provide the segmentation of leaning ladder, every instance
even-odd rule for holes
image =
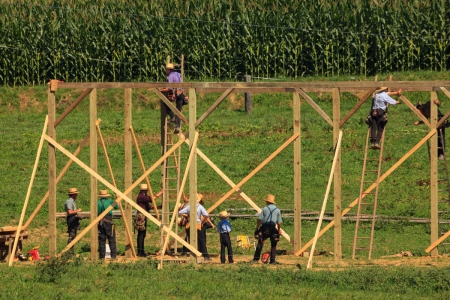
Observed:
[[[377,203],[379,182],[381,170],[385,131],[383,131],[382,137],[380,143],[380,147],[379,151],[369,151],[370,137],[370,127],[369,127],[366,138],[365,152],[364,156],[363,169],[361,179],[356,223],[352,255],[352,259],[355,259],[356,251],[368,251],[368,259],[371,259],[371,256],[373,245],[374,230],[375,224]],[[376,182],[376,187],[375,192],[365,192],[370,185],[374,184]],[[371,225],[362,225],[363,220],[365,222],[371,221]],[[368,233],[368,229],[370,229],[370,236]],[[368,153],[374,153],[372,155]]]
[[[181,152],[179,146],[175,151],[164,160],[163,167],[163,178],[162,182],[163,188],[162,215],[162,225],[169,226],[172,213],[175,208],[176,201],[180,186],[180,171],[179,164]],[[175,144],[174,140],[178,138],[178,134],[173,134],[174,127],[166,118],[164,126],[165,131],[163,153],[164,155]],[[163,245],[167,234],[163,229],[161,232],[161,245]],[[176,255],[177,249],[177,243],[175,240],[174,247],[174,252]],[[176,234],[178,230],[178,225],[175,225],[173,230]],[[167,248],[166,253],[170,254],[170,250]]]
[[[442,150],[443,155],[443,159],[438,161],[438,226],[438,231],[441,236],[450,230],[450,188],[449,171],[445,152],[443,131],[441,127],[439,130],[439,135],[440,143],[437,150]],[[446,252],[445,245],[450,244],[450,243],[444,241],[441,243],[444,252]]]

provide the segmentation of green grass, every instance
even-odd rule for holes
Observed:
[[[1,298],[19,298],[33,290],[37,296],[66,298],[85,296],[100,298],[113,291],[120,298],[135,294],[137,299],[150,295],[164,295],[168,298],[177,298],[178,290],[189,298],[218,298],[224,294],[252,298],[264,295],[274,298],[290,298],[323,299],[334,297],[339,299],[360,298],[427,298],[430,293],[441,292],[437,298],[447,298],[448,283],[439,274],[446,274],[449,269],[374,268],[359,270],[304,272],[306,261],[299,260],[302,270],[290,266],[279,270],[249,268],[245,263],[232,270],[217,267],[169,266],[159,273],[154,268],[154,263],[104,266],[79,262],[69,264],[71,271],[55,262],[57,285],[40,275],[53,272],[44,264],[37,268],[25,266],[9,269],[0,264],[6,279],[21,287],[1,294]],[[199,128],[199,148],[236,184],[292,135],[292,94],[253,94],[253,115],[245,114],[242,93],[233,100],[226,99]],[[40,87],[11,89],[3,87],[0,91],[0,127],[4,128],[0,169],[2,181],[0,191],[0,226],[17,225],[20,216],[33,167],[46,112],[46,88]],[[333,157],[332,129],[306,102],[301,105],[302,169],[302,210],[317,210],[321,208]],[[428,218],[430,214],[429,167],[427,149],[426,144],[380,185],[378,215]],[[260,206],[264,205],[264,195],[273,193],[280,208],[293,210],[293,148],[291,144],[242,187],[243,191]],[[363,122],[371,103],[367,103],[343,126],[342,161],[342,203],[345,207],[358,197],[363,157],[363,150],[367,128]],[[409,250],[416,256],[423,256],[430,242],[429,224],[413,224],[406,221],[393,222],[379,221],[376,226],[373,259]],[[123,138],[123,90],[98,90],[100,124],[119,189],[123,186],[124,159]],[[159,105],[156,97],[146,90],[133,90],[133,125],[146,166],[152,165],[160,156],[159,135]],[[383,171],[387,170],[427,133],[427,127],[412,125],[418,119],[404,104],[390,108],[385,142]],[[72,152],[89,131],[89,100],[85,99],[57,128],[57,141]],[[68,187],[77,187],[82,193],[77,202],[83,210],[89,210],[90,176],[74,163],[57,187],[57,209],[62,213]],[[206,207],[210,206],[231,188],[205,163],[198,158],[198,190],[206,195]],[[47,148],[44,144],[25,219],[29,216],[47,190]],[[48,253],[48,239],[43,236],[48,222],[46,205],[31,225],[32,233],[42,238],[26,240],[24,248],[29,249],[37,242],[41,247],[41,254]],[[354,223],[344,221],[342,226],[344,259],[350,259],[353,240]],[[394,80],[442,80],[449,74],[420,72],[413,74],[394,74]],[[79,96],[80,91],[59,90],[57,94],[57,116]],[[252,235],[255,221],[251,219],[232,219],[234,234]],[[309,94],[328,115],[332,116],[332,102],[330,93]],[[250,208],[237,194],[233,195],[212,213],[229,208]],[[220,96],[220,94],[198,95],[198,117]],[[333,231],[330,230],[317,242],[316,251],[333,251]],[[156,226],[150,225],[150,234],[146,243],[149,252],[156,252],[159,248],[159,234]],[[353,94],[341,93],[341,116],[345,115],[358,100]],[[317,222],[302,221],[302,242],[307,242],[313,237]],[[63,249],[67,240],[65,221],[61,218],[58,222],[58,251]],[[89,257],[89,239],[87,235],[76,245],[75,250],[83,259]],[[218,236],[212,230],[208,235],[208,248],[213,255],[219,252]],[[405,92],[405,96],[413,103],[428,101],[429,92],[418,93]],[[99,146],[99,174],[109,180],[108,170]],[[149,176],[154,189],[159,190],[161,177],[158,169]],[[119,255],[123,254],[123,223],[118,219]],[[138,159],[133,155],[133,181],[142,174]],[[285,218],[283,227],[290,236],[294,233],[293,219]],[[141,271],[152,278],[149,283],[139,283],[136,273]],[[65,164],[68,158],[57,152],[58,172]],[[89,151],[86,147],[78,157],[89,166]],[[444,95],[439,93],[443,112],[449,111],[450,107]],[[292,250],[292,246],[283,239],[278,249]],[[271,291],[262,293],[260,287],[275,283]],[[186,162],[188,147],[182,147],[182,162]],[[333,211],[332,192],[326,210]],[[223,288],[210,290],[210,281]],[[76,290],[75,294],[66,294],[67,289]],[[107,280],[121,284],[108,285]],[[385,80],[388,76],[380,76],[377,80]],[[88,221],[83,220],[82,225],[87,227]],[[189,284],[182,284],[187,277]]]

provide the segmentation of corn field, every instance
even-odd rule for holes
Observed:
[[[304,76],[327,76],[370,75],[397,71],[428,70],[442,71],[450,68],[450,41],[448,36],[450,20],[450,2],[445,0],[211,0],[134,0],[62,0],[58,1],[42,0],[14,1],[0,0],[0,80],[3,85],[41,85],[54,78],[66,81],[82,82],[95,81],[165,81],[164,63],[169,55],[175,63],[180,63],[181,55],[185,55],[185,76],[191,80],[219,79],[228,80],[247,74],[257,77],[292,79]]]

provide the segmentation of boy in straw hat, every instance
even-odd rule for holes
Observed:
[[[386,116],[387,104],[397,105],[401,102],[397,101],[390,97],[390,95],[401,95],[401,88],[396,92],[388,92],[388,87],[380,87],[374,92],[373,96],[371,114],[371,148],[375,150],[380,149],[380,142],[384,128],[387,122]]]
[[[220,222],[218,223],[217,227],[220,237],[221,250],[220,259],[221,263],[224,264],[225,262],[225,248],[227,248],[228,254],[228,262],[231,264],[235,263],[233,259],[233,255],[230,236],[230,232],[232,231],[231,225],[228,219],[229,219],[229,214],[226,210],[219,213]]]
[[[77,210],[76,204],[76,200],[79,193],[77,189],[78,188],[69,188],[68,193],[69,198],[65,201],[65,210],[67,214],[66,218],[68,229],[69,238],[68,239],[68,244],[76,237],[77,233],[77,231],[80,225],[79,220],[80,219],[77,214],[77,213],[82,211],[80,207]],[[71,250],[73,250],[72,247]]]
[[[176,108],[181,112],[183,104],[188,101],[188,97],[184,95],[182,88],[178,90],[175,88],[164,88],[159,91],[165,94],[167,98],[171,101],[175,101]],[[182,78],[180,73],[174,71],[174,63],[167,63],[165,68],[168,82],[182,82]],[[181,121],[179,117],[175,115],[173,111],[163,102],[167,114],[170,117],[169,122],[176,122],[176,128],[174,133],[179,133],[180,129]]]
[[[258,245],[257,245],[253,260],[254,263],[258,263],[259,261],[264,242],[268,238],[270,238],[271,243],[270,260],[270,264],[278,264],[275,259],[276,257],[276,249],[277,243],[279,239],[279,235],[282,233],[281,229],[282,223],[281,212],[276,206],[275,200],[275,196],[268,194],[265,199],[267,206],[263,208],[258,218],[255,232],[255,236],[260,233],[258,240]]]
[[[99,251],[99,255],[100,259],[104,259],[106,254],[106,239],[108,239],[108,243],[110,248],[111,254],[111,259],[116,259],[116,253],[117,255],[116,246],[116,238],[114,225],[113,220],[112,209],[105,216],[98,224],[98,233]],[[100,190],[98,197],[99,197],[98,204],[98,216],[106,210],[106,208],[114,204],[114,201],[111,197],[107,190]],[[116,203],[113,209],[118,209],[118,204]]]

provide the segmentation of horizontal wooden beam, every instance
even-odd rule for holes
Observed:
[[[134,82],[90,82],[82,83],[58,82],[58,89],[69,88],[75,88],[79,89],[86,88],[140,88],[144,89],[163,88],[182,88],[186,89],[190,88],[210,90],[213,89],[247,89],[261,89],[261,92],[266,92],[272,89],[287,89],[286,91],[291,92],[291,89],[315,90],[339,88],[343,91],[350,90],[363,90],[382,86],[386,86],[394,90],[400,88],[404,91],[440,91],[441,87],[446,88],[450,87],[450,81],[380,81],[376,82],[372,81],[330,81],[326,82],[188,82],[178,83],[156,82],[144,82],[140,83]]]

